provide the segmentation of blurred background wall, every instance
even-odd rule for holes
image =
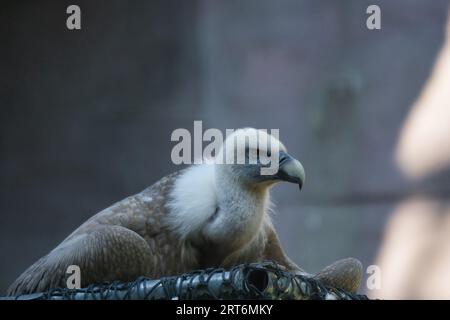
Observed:
[[[307,183],[301,193],[290,185],[279,185],[272,191],[277,210],[274,220],[282,242],[292,259],[309,271],[315,271],[337,259],[350,256],[358,257],[366,267],[375,263],[381,267],[382,287],[368,292],[364,282],[362,291],[381,298],[449,298],[450,256],[450,164],[449,100],[450,50],[445,47],[449,0],[343,1],[324,0],[240,1],[199,0],[187,1],[3,1],[0,7],[0,290],[3,294],[7,287],[25,268],[49,251],[87,218],[116,201],[140,191],[176,168],[170,161],[170,133],[177,128],[193,129],[193,120],[203,120],[203,128],[236,128],[245,126],[280,129],[280,138],[303,163],[307,172]],[[82,13],[82,30],[69,32],[66,27],[66,7],[78,3]],[[366,28],[366,7],[378,3],[382,14],[382,30],[371,31]]]

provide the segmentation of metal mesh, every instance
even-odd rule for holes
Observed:
[[[171,300],[180,299],[184,300],[199,299],[278,299],[315,300],[362,300],[369,299],[364,295],[358,295],[324,285],[314,279],[305,276],[295,275],[286,271],[274,262],[264,262],[238,265],[227,271],[223,269],[207,269],[177,276],[164,277],[157,280],[142,277],[130,283],[117,282],[101,284],[94,284],[82,289],[73,289],[59,288],[40,293],[4,298],[2,299],[25,300]]]

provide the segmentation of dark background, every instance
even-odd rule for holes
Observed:
[[[280,129],[280,138],[305,166],[308,179],[302,194],[292,185],[278,185],[273,192],[278,214],[273,218],[282,241],[292,259],[308,270],[315,271],[336,259],[351,256],[361,259],[365,267],[377,261],[388,221],[399,203],[407,196],[425,191],[440,201],[448,201],[449,189],[448,169],[439,171],[426,179],[408,180],[395,161],[398,138],[412,105],[426,83],[445,38],[448,1],[403,0],[391,1],[330,0],[238,1],[165,1],[1,1],[0,14],[0,294],[27,267],[54,247],[87,218],[116,201],[140,191],[161,177],[177,169],[170,161],[170,133],[177,128],[193,129],[193,120],[203,120],[203,128],[237,128],[245,126]],[[382,30],[371,31],[365,27],[368,4],[380,4],[382,11]],[[82,30],[71,31],[66,28],[66,7],[71,4],[80,5],[82,14]]]

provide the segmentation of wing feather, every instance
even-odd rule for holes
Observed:
[[[80,266],[82,287],[94,283],[109,282],[117,280],[124,281],[131,281],[142,275],[150,275],[152,258],[150,249],[146,241],[134,231],[120,226],[109,226],[97,225],[84,234],[78,234],[67,239],[59,246],[28,268],[9,288],[7,294],[12,295],[26,294],[34,292],[40,292],[59,287],[66,287],[67,275],[67,268],[71,265]]]

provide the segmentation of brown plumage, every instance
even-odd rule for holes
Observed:
[[[141,275],[153,278],[184,273],[197,269],[209,267],[230,267],[240,263],[273,260],[283,265],[289,270],[300,273],[306,273],[289,259],[284,252],[268,214],[268,190],[273,183],[285,179],[275,176],[261,181],[261,177],[255,178],[250,174],[254,168],[246,168],[237,170],[235,166],[224,165],[219,169],[185,169],[163,178],[140,193],[125,199],[98,213],[84,223],[53,250],[22,273],[8,289],[8,295],[14,295],[45,291],[51,288],[66,286],[68,265],[79,265],[81,272],[81,286],[108,281],[132,281]],[[358,289],[362,271],[359,261],[352,259],[344,259],[326,268],[315,276],[325,283],[354,292]],[[286,172],[290,173],[289,180],[303,183],[304,177],[303,169],[296,159],[288,159],[290,168],[280,167],[286,178]],[[187,195],[178,195],[186,189]],[[198,198],[190,202],[191,197]],[[284,152],[284,145],[279,148]]]

